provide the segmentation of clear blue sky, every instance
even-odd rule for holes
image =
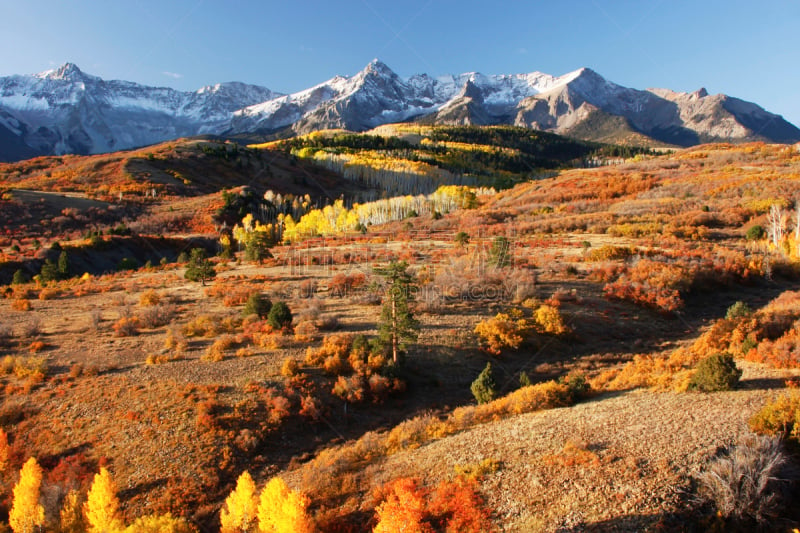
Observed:
[[[0,0],[0,75],[38,72],[71,60],[86,72],[103,77],[189,90],[221,81],[240,81],[262,85],[281,92],[292,92],[319,83],[337,74],[352,75],[377,56],[402,76],[425,72],[433,75],[477,71],[488,74],[539,71],[559,75],[587,65],[614,82],[635,88],[664,87],[688,92],[704,86],[712,93],[722,92],[755,102],[799,125],[800,1],[678,0],[611,1],[607,0],[497,0],[493,1],[441,0],[246,1],[242,0]]]

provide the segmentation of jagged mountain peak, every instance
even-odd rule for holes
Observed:
[[[375,58],[366,65],[359,73],[352,77],[352,79],[357,79],[366,78],[372,76],[391,79],[398,78],[398,75],[387,65],[379,59]]]
[[[57,68],[45,71],[36,75],[36,77],[44,79],[56,80],[77,81],[82,80],[90,76],[86,75],[77,65],[71,62],[67,62]]]

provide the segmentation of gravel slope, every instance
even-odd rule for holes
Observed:
[[[688,393],[657,393],[640,390],[605,395],[573,407],[523,415],[481,426],[413,450],[397,454],[372,467],[373,480],[380,483],[401,475],[417,476],[431,483],[452,473],[454,465],[473,464],[487,458],[501,460],[502,468],[484,478],[482,487],[496,513],[497,523],[504,532],[555,531],[566,526],[611,531],[640,531],[657,522],[660,516],[681,507],[681,493],[687,486],[687,479],[720,447],[748,431],[747,419],[782,388],[786,372],[740,363],[744,370],[742,389],[730,392],[710,394]],[[588,451],[583,464],[568,464],[563,445],[570,439],[583,443]]]

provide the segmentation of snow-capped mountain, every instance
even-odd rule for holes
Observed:
[[[435,78],[426,74],[416,75],[405,79],[400,77],[381,61],[374,60],[363,70],[350,78],[338,76],[312,88],[243,109],[235,113],[231,128],[236,132],[270,132],[289,127],[299,134],[320,129],[337,128],[360,131],[391,122],[401,122],[456,106],[467,90],[473,97],[477,97],[494,123],[502,122],[504,118],[513,117],[515,107],[522,99],[539,93],[559,83],[560,78],[536,72],[530,74],[485,76],[479,73],[469,73]]]
[[[0,78],[0,160],[19,159],[39,154],[96,153],[147,145],[183,136],[203,134],[287,134],[334,128],[362,131],[387,123],[413,120],[442,124],[514,124],[593,140],[649,142],[689,145],[700,142],[763,140],[775,142],[800,142],[799,128],[751,103],[724,95],[708,95],[705,90],[682,94],[665,89],[638,90],[620,86],[585,68],[560,76],[539,73],[488,76],[476,72],[438,77],[421,74],[403,78],[376,59],[352,77],[338,76],[306,90],[284,96],[261,87],[239,83],[223,83],[188,92],[146,86],[124,81],[107,81],[84,73],[70,62],[57,69],[33,75]]]
[[[757,105],[721,94],[710,96],[704,88],[691,93],[680,93],[665,89],[638,90],[624,87],[609,81],[590,69],[584,68],[566,76],[570,81],[522,100],[519,104],[513,124],[596,140],[613,140],[628,130],[665,143],[686,146],[704,142],[762,140],[785,143],[796,142],[800,137],[800,130],[779,116],[768,112]]]
[[[193,92],[183,92],[168,88],[149,87],[126,81],[108,81],[84,73],[75,64],[67,63],[59,68],[29,76],[16,75],[0,79],[0,139],[13,138],[27,148],[16,157],[0,151],[0,159],[13,159],[41,154],[80,153],[99,153],[147,145],[184,136],[218,132],[228,129],[232,113],[243,107],[279,96],[266,88],[238,83],[225,83],[205,87]]]
[[[526,74],[489,76],[473,73],[435,78],[425,74],[402,78],[377,59],[350,78],[339,76],[309,89],[245,108],[234,113],[230,131],[237,133],[258,132],[267,134],[289,129],[296,133],[332,128],[362,131],[387,123],[414,120],[438,124],[468,125],[513,124],[593,140],[610,141],[656,142],[686,146],[702,142],[764,140],[774,142],[797,142],[800,138],[800,129],[754,104],[723,95],[708,95],[703,89],[690,94],[657,89],[641,90],[627,88],[606,80],[590,69],[583,68],[559,77],[537,72]]]

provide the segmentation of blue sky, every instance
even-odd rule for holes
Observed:
[[[337,74],[352,75],[377,56],[402,76],[425,72],[433,75],[477,71],[488,74],[539,71],[559,75],[587,65],[612,81],[635,88],[664,87],[688,92],[704,86],[712,93],[722,92],[755,102],[800,126],[798,54],[800,50],[800,1],[591,0],[497,0],[493,1],[443,0],[244,1],[174,0],[0,0],[0,75],[39,72],[70,60],[87,72],[101,77],[190,90],[221,81],[241,81],[262,85],[281,92],[291,92],[319,83]]]

